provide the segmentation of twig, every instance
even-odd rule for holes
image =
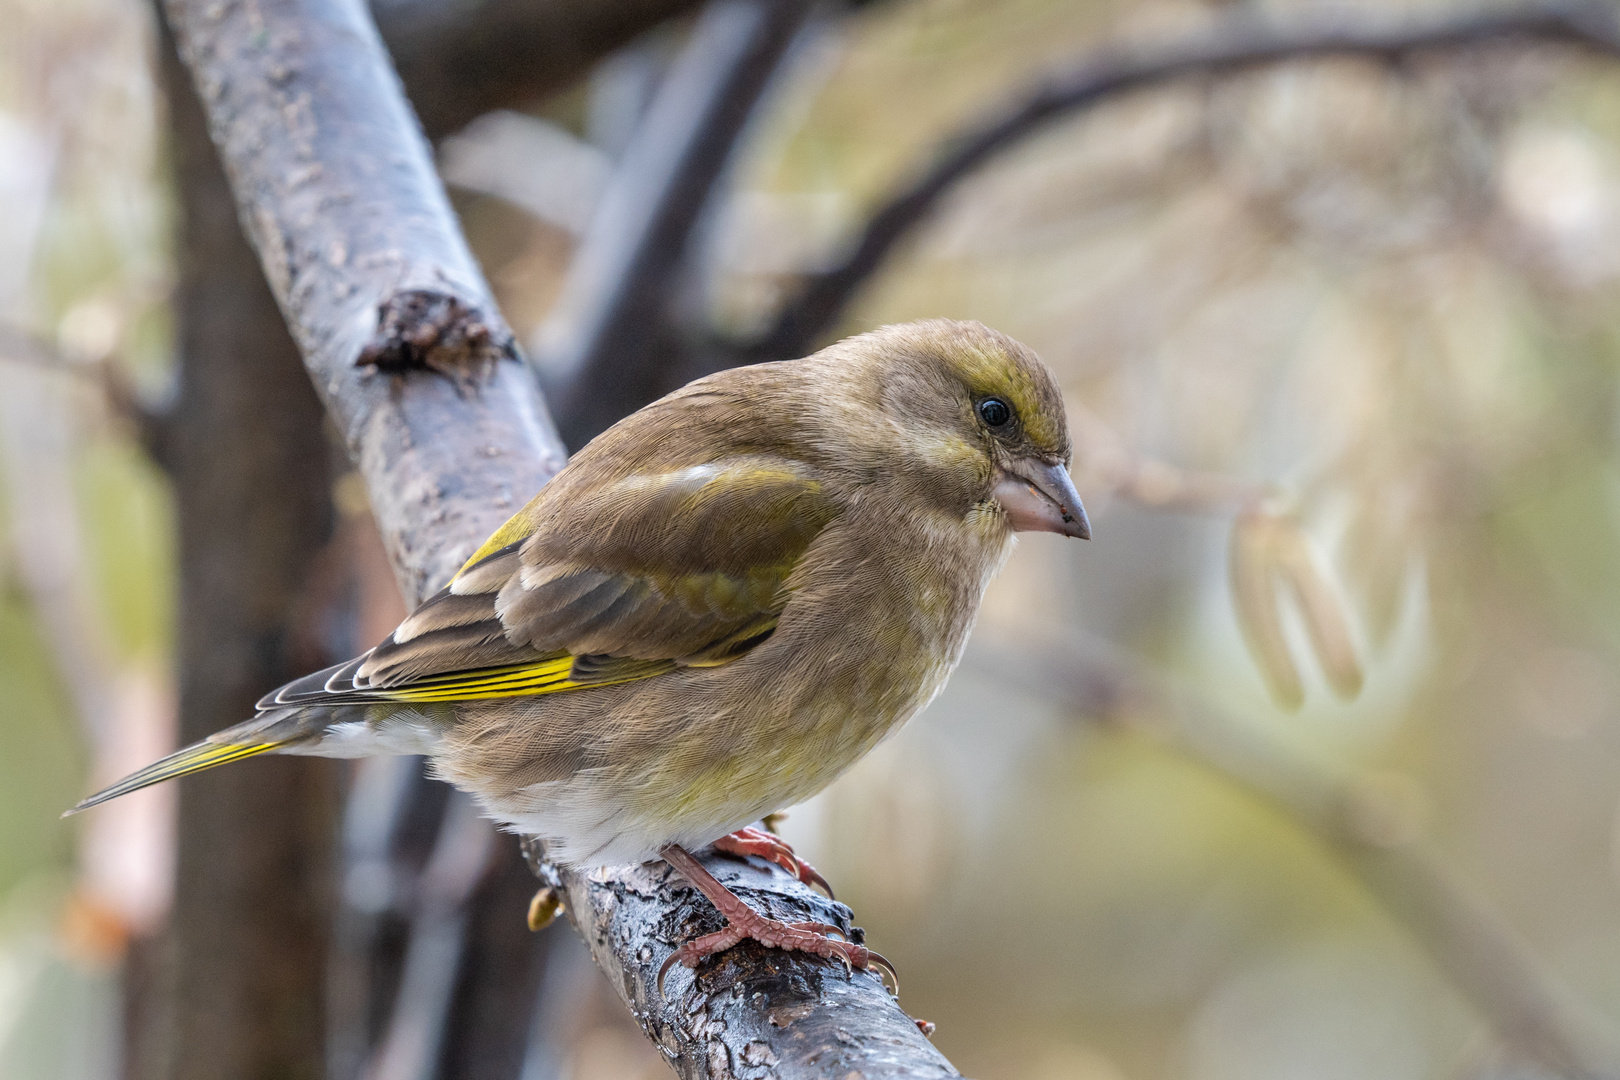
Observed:
[[[543,329],[546,368],[554,374],[564,434],[574,447],[629,412],[672,388],[663,385],[676,346],[669,317],[673,281],[695,226],[743,128],[813,6],[810,0],[713,0],[704,10],[680,55],[661,86],[603,194],[554,310],[561,316]]]
[[[1609,57],[1620,56],[1620,27],[1607,5],[1583,3],[1469,13],[1391,26],[1313,22],[1291,27],[1262,25],[1243,15],[1188,40],[1134,54],[1111,46],[1081,60],[1011,106],[981,120],[944,142],[938,157],[881,204],[837,267],[809,276],[766,335],[742,348],[729,362],[802,356],[835,324],[858,289],[878,270],[890,253],[956,183],[995,156],[1051,122],[1108,101],[1123,93],[1189,78],[1233,74],[1276,63],[1323,57],[1364,57],[1393,62],[1417,53],[1467,48],[1495,41],[1529,40],[1569,44]]]
[[[115,356],[93,361],[77,362],[68,358],[44,339],[25,329],[0,323],[0,360],[27,364],[40,369],[59,372],[94,384],[101,394],[110,413],[131,426],[139,443],[158,464],[166,465],[169,412],[145,403]]]
[[[312,377],[364,478],[393,565],[409,602],[417,602],[454,572],[460,561],[561,465],[562,453],[540,396],[470,257],[376,33],[358,0],[264,0],[254,5],[221,6],[208,0],[168,0],[167,13],[197,85],[245,224]],[[879,995],[872,1008],[840,1013],[840,1060],[867,1077],[954,1074],[866,974],[849,977],[816,960],[779,952],[756,966],[741,949],[705,977],[723,981],[729,996],[680,1014],[673,1003],[639,1009],[637,1019],[657,1038],[724,1007],[735,1030],[770,1030],[773,1005],[791,998],[793,1012],[775,1016],[803,1033],[814,1029],[851,995]],[[693,925],[686,890],[647,882],[654,866],[563,877],[571,915],[625,996],[652,985],[659,961]],[[670,1043],[686,1076],[722,1075],[751,1062],[747,1045],[738,1060],[691,1056],[710,1042]],[[773,910],[796,897],[785,874],[751,871],[755,901]],[[650,918],[648,938],[604,932],[631,897]],[[805,1074],[811,1063],[784,1056],[778,1066],[783,1075]],[[714,872],[735,879],[739,866],[714,858]]]
[[[1163,740],[1272,803],[1326,844],[1391,915],[1404,924],[1446,978],[1516,1054],[1564,1076],[1596,1080],[1620,1079],[1620,1033],[1556,979],[1494,908],[1419,837],[1420,831],[1391,796],[1401,788],[1315,762],[1146,668],[1105,642],[1080,637],[1020,644],[1017,648],[970,647],[966,664],[1053,689],[1078,714],[1128,723]]]

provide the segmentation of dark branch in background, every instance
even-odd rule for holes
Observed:
[[[265,0],[249,9],[200,0],[167,0],[167,14],[201,97],[243,221],[314,382],[365,480],[383,537],[408,602],[418,602],[453,573],[460,561],[561,465],[562,455],[543,402],[469,254],[378,36],[359,0]],[[660,964],[689,933],[709,928],[686,887],[646,880],[661,869],[639,867],[564,877],[571,916],[626,1001],[638,1002],[636,1018],[688,1077],[735,1076],[754,1064],[786,1076],[821,1074],[820,1062],[835,1061],[868,1078],[956,1074],[867,973],[854,974],[802,956],[741,947],[705,969],[702,995],[677,975],[668,1001],[645,999]],[[779,917],[847,922],[848,917],[774,870],[754,873],[751,898]],[[733,1030],[758,1035],[733,1050],[718,1028],[719,1014]],[[823,1024],[821,1013],[853,998],[865,1004]],[[396,372],[361,363],[367,357],[399,357]],[[711,857],[713,873],[734,878],[737,863]],[[235,839],[251,845],[251,828]]]
[[[460,128],[478,116],[498,108],[517,106],[569,85],[601,58],[662,21],[699,8],[699,0],[371,0],[370,8],[426,132],[435,139]]]
[[[1402,785],[1327,767],[1258,732],[1252,725],[1194,697],[1104,641],[1078,636],[1066,639],[1027,642],[1017,648],[971,647],[965,665],[994,672],[996,677],[1049,687],[1079,715],[1132,728],[1160,739],[1273,804],[1323,842],[1411,936],[1514,1056],[1562,1076],[1584,1080],[1620,1079],[1620,1039],[1612,1025],[1556,979],[1491,905],[1422,840],[1421,808],[1404,804]]]
[[[704,10],[641,122],[597,207],[556,307],[563,319],[546,351],[547,370],[555,372],[563,433],[570,446],[577,446],[627,413],[672,389],[663,383],[668,372],[681,366],[670,312],[676,279],[692,232],[746,122],[814,5],[810,0],[714,0]]]
[[[415,902],[419,912],[405,959],[397,1000],[388,1027],[364,1075],[366,1080],[415,1080],[432,1075],[449,1038],[450,1007],[467,942],[468,900],[489,870],[496,835],[480,817],[470,797],[456,791],[441,821],[437,840],[417,887]]]
[[[808,276],[800,292],[786,305],[772,329],[756,341],[737,346],[730,363],[797,357],[809,353],[835,325],[859,289],[875,274],[899,242],[930,214],[936,204],[957,182],[995,156],[1046,125],[1124,93],[1187,78],[1232,74],[1276,63],[1323,57],[1364,57],[1392,62],[1418,53],[1463,48],[1499,41],[1540,41],[1573,45],[1610,57],[1620,56],[1620,29],[1613,10],[1604,5],[1582,4],[1445,16],[1434,20],[1373,27],[1317,22],[1291,27],[1259,24],[1246,15],[1180,43],[1135,53],[1109,47],[1055,76],[1020,102],[976,123],[945,143],[940,156],[880,205],[836,268]]]

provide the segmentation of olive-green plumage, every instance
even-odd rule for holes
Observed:
[[[542,836],[558,861],[591,865],[649,858],[668,842],[694,847],[818,792],[930,699],[958,660],[984,590],[1019,527],[1086,535],[1084,516],[1064,469],[1071,452],[1060,393],[1047,368],[1024,346],[978,324],[939,320],[892,327],[843,341],[803,360],[739,368],[699,380],[623,420],[587,446],[471,560],[446,589],[420,606],[387,641],[351,663],[292,683],[262,700],[258,717],[140,772],[82,805],[255,751],[312,754],[428,753],[441,777],[475,794],[491,816],[520,832]]]

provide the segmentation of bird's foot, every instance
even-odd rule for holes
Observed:
[[[774,833],[753,826],[749,826],[719,838],[712,845],[716,850],[743,857],[754,855],[779,865],[804,883],[822,889],[830,900],[836,898],[828,882],[813,866],[796,855],[792,846]]]
[[[684,943],[663,962],[656,980],[660,996],[667,971],[678,962],[693,969],[705,958],[724,951],[745,940],[754,940],[769,948],[803,952],[844,963],[847,970],[877,970],[897,996],[898,980],[894,967],[885,957],[849,940],[838,926],[817,922],[784,922],[758,914],[704,869],[693,856],[677,845],[668,845],[660,854],[712,902],[727,920],[727,927]]]
[[[749,909],[746,915],[731,916],[725,929],[687,941],[667,958],[660,972],[660,984],[668,969],[678,962],[693,969],[705,958],[726,951],[744,940],[752,940],[771,948],[808,953],[841,962],[850,970],[871,970],[874,964],[893,977],[892,966],[882,957],[863,946],[844,939],[838,926],[816,922],[784,922],[759,915]]]

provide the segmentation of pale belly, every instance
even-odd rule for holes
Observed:
[[[488,814],[512,832],[544,838],[549,855],[558,862],[586,866],[625,864],[653,859],[669,843],[695,848],[820,792],[924,706],[943,684],[956,659],[952,656],[933,659],[924,678],[906,678],[900,692],[845,701],[830,693],[775,716],[764,699],[753,716],[688,725],[663,747],[637,747],[613,763],[586,767],[565,777],[516,786],[487,784],[486,772],[452,754],[434,754],[439,774],[474,793]],[[715,745],[723,738],[730,748],[722,753]]]

